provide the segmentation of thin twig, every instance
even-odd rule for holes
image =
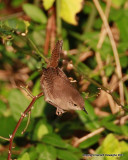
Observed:
[[[0,140],[1,139],[8,141],[11,139],[0,136]]]
[[[22,16],[24,13],[25,12],[18,12],[13,14],[5,16],[4,16],[0,18],[0,21],[5,21],[5,20],[14,18]]]
[[[116,45],[111,31],[105,15],[100,5],[98,0],[93,0],[94,3],[100,15],[103,22],[108,35],[111,43],[112,49],[113,51],[116,64],[116,71],[119,79],[122,79],[122,74],[121,67],[119,59],[119,57]],[[124,93],[123,84],[121,80],[119,83],[119,85],[120,101],[123,106],[124,104]]]
[[[46,28],[46,34],[44,46],[43,49],[44,47],[44,55],[47,55],[48,53],[48,51],[50,47],[50,42],[51,44],[51,51],[53,49],[52,42],[54,44],[55,43],[56,31],[56,21],[55,23],[56,19],[55,12],[55,7],[54,6],[48,10],[48,15],[49,15]]]
[[[104,131],[105,129],[105,127],[102,127],[90,133],[89,134],[84,136],[76,141],[76,142],[72,145],[76,147],[79,146],[80,143],[88,139],[89,138],[90,138]],[[114,124],[118,124],[120,121],[121,120],[116,120],[115,119]]]
[[[94,80],[89,77],[83,72],[81,70],[77,69],[74,67],[77,71],[78,70],[81,75],[87,80],[95,85],[103,90],[110,95],[111,95],[115,102],[124,110],[128,112],[128,109],[121,104],[119,100],[118,100],[113,92],[114,91],[112,91],[105,87],[101,85]],[[121,80],[122,80],[122,79],[121,78]]]
[[[41,93],[34,97],[31,102],[27,108],[22,114],[12,134],[13,135],[10,135],[9,151],[8,154],[8,160],[11,160],[12,148],[13,140],[17,131],[17,130],[19,127],[22,121],[26,115],[31,109],[36,100],[42,96],[43,95],[42,91]]]
[[[124,125],[125,123],[128,119],[128,115],[127,115],[123,117],[122,117],[120,121],[120,125]]]
[[[27,129],[30,122],[30,118],[31,112],[30,110],[28,113],[28,118],[27,123],[24,129],[21,133],[23,135]]]
[[[49,61],[47,59],[39,50],[31,39],[27,37],[28,40],[36,51],[38,55],[44,59],[47,64]]]
[[[24,37],[24,34],[23,36],[21,32],[20,34],[17,30],[13,29],[12,31],[12,29],[8,27],[12,33],[16,35],[17,36],[18,36],[24,40],[28,41],[31,45],[33,48],[34,50],[35,48],[36,53],[42,58],[43,58],[46,63],[49,63],[48,59],[43,55],[34,43],[26,34]]]
[[[103,85],[107,87],[108,86],[107,77],[106,78],[105,73],[103,69],[103,63],[99,52],[96,52],[96,58],[98,65],[99,69],[101,70],[100,75],[101,73]],[[97,46],[98,51],[100,49],[101,49],[103,43],[107,33],[105,29],[104,30],[104,25],[103,23],[101,30],[100,36]],[[112,98],[109,94],[105,94],[107,95],[107,97],[112,113],[115,114],[118,110],[118,109],[115,104]],[[106,18],[108,18],[110,10],[111,4],[111,0],[109,0],[108,2],[107,0],[107,4],[106,8],[105,13]]]
[[[56,11],[57,15],[56,13],[57,23],[57,33],[58,37],[62,38],[61,37],[61,33],[63,33],[61,31],[62,27],[61,20],[60,9],[61,1],[60,0],[56,0]]]
[[[97,16],[97,11],[95,7],[91,2],[87,1],[85,1],[85,5],[88,6],[92,7],[91,8],[91,11],[87,20],[86,25],[84,31],[84,32],[88,33],[87,32],[91,31],[92,28],[95,21],[95,17]]]
[[[24,129],[21,133],[22,134],[24,134],[27,129],[30,122],[31,109],[28,113],[28,118],[27,123]],[[29,96],[33,99],[34,97],[28,89],[28,86],[25,87],[21,86],[19,87],[25,90],[25,91],[28,95]]]
[[[104,131],[105,129],[106,128],[102,127],[96,130],[81,138],[76,141],[73,145],[76,147],[82,142],[88,139],[89,138],[93,137],[93,136],[98,134]]]
[[[110,113],[100,110],[100,108],[96,107],[95,110],[95,114],[99,116],[105,117],[110,115]]]
[[[28,95],[29,96],[32,98],[34,98],[34,97],[28,89],[28,86],[24,87],[25,86],[21,86],[19,87],[25,90],[25,91]]]

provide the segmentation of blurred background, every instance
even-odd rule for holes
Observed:
[[[85,105],[88,115],[82,111],[67,112],[58,118],[55,113],[57,109],[44,101],[44,97],[39,98],[34,105],[30,116],[25,117],[16,134],[14,140],[12,152],[12,159],[16,158],[20,160],[78,160],[83,159],[96,160],[127,160],[128,156],[128,110],[128,27],[128,0],[65,0],[1,0],[0,3],[0,160],[7,160],[9,142],[2,138],[8,138],[12,133],[20,117],[31,101],[31,98],[25,90],[27,89],[35,96],[41,92],[40,79],[42,72],[42,68],[47,66],[45,59],[49,59],[53,48],[57,40],[63,40],[63,52],[60,60],[59,65],[70,79],[75,87],[79,90],[85,101]],[[24,134],[21,134],[28,123],[28,127]],[[93,154],[105,154],[103,156],[98,156]],[[86,154],[92,154],[92,157]]]

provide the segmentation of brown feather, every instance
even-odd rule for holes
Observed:
[[[53,48],[52,54],[50,59],[50,63],[48,67],[53,67],[54,68],[58,66],[59,58],[60,60],[60,55],[62,51],[62,49],[63,41],[61,40],[59,41],[57,41],[57,42],[54,49]]]

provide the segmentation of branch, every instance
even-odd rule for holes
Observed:
[[[28,86],[25,86],[25,87],[21,85],[20,87],[21,89],[22,87],[23,91],[24,89],[28,96],[30,96],[33,100],[34,97],[28,89]]]
[[[7,138],[0,136],[0,139],[7,140],[5,141],[9,141],[9,138]]]
[[[102,9],[98,0],[93,0],[94,3],[100,15],[103,22],[108,35],[111,43],[112,49],[113,51],[116,64],[116,71],[119,79],[122,79],[122,74],[121,67],[119,59],[119,57],[116,45],[111,31],[105,15]],[[124,104],[124,97],[123,84],[121,80],[119,83],[119,85],[120,101],[123,106]]]
[[[78,147],[80,143],[81,143],[89,138],[90,138],[104,131],[105,129],[105,127],[100,127],[102,128],[99,128],[92,132],[86,135],[81,138],[78,139],[73,145],[74,147]],[[118,124],[120,121],[121,120],[116,120],[115,119],[114,124]]]
[[[62,27],[60,13],[60,8],[61,2],[62,1],[58,0],[56,2],[56,11],[57,15],[56,13],[57,25],[57,33],[58,37],[62,38],[61,37],[61,33],[63,33],[61,31]]]
[[[12,148],[13,140],[17,131],[17,130],[19,127],[21,123],[24,118],[25,116],[26,118],[26,115],[31,109],[36,100],[42,96],[44,94],[42,92],[36,96],[34,96],[31,102],[25,111],[22,113],[20,118],[12,134],[11,136],[10,134],[10,137],[9,142],[10,140],[9,147],[8,156],[8,160],[11,160]]]
[[[96,59],[98,66],[101,71],[100,70],[100,74],[102,78],[103,85],[106,87],[109,85],[107,81],[108,81],[106,75],[105,77],[105,73],[103,69],[103,64],[99,51],[98,51],[94,54],[96,55]],[[97,46],[97,49],[100,50],[105,39],[107,33],[105,29],[104,28],[104,24],[102,24],[100,36]],[[113,114],[119,111],[118,110],[118,109],[115,104],[114,101],[110,95],[106,94],[107,96],[108,101],[110,106],[110,108]],[[106,19],[108,18],[110,10],[111,4],[111,0],[109,0],[108,2],[107,0],[106,10],[105,8],[105,13]]]
[[[86,72],[83,72],[79,69],[75,67],[75,66],[74,64],[74,68],[79,74],[80,75],[81,75],[87,80],[95,85],[100,89],[101,89],[107,93],[112,96],[113,100],[124,110],[128,112],[128,110],[125,106],[124,108],[124,104],[123,106],[118,99],[117,99],[112,90],[110,90],[107,88],[101,85],[94,80],[89,77],[89,76],[84,73]],[[120,79],[119,82],[119,84],[121,80],[122,82],[122,79]]]
[[[86,75],[84,75],[85,79],[86,79],[97,86],[98,87],[100,87],[98,88],[103,90],[110,95],[111,95],[115,102],[124,110],[128,112],[128,109],[122,105],[118,99],[116,97],[112,91],[105,87],[101,85],[92,79],[90,78]],[[120,84],[120,81],[119,82]]]
[[[26,36],[25,38],[27,39],[35,50],[39,56],[43,58],[46,63],[50,62],[48,60],[39,50],[32,40]]]

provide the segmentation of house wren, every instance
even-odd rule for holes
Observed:
[[[87,114],[87,112],[84,107],[84,101],[79,92],[74,88],[65,74],[58,66],[58,62],[60,58],[60,54],[62,51],[62,49],[63,41],[61,40],[57,42],[54,49],[53,49],[49,64],[48,64],[47,68],[43,68],[43,73],[41,79],[41,87],[42,87],[45,99],[45,101],[49,103],[57,108],[56,113],[58,115],[60,115],[66,111],[71,110],[84,110]]]

